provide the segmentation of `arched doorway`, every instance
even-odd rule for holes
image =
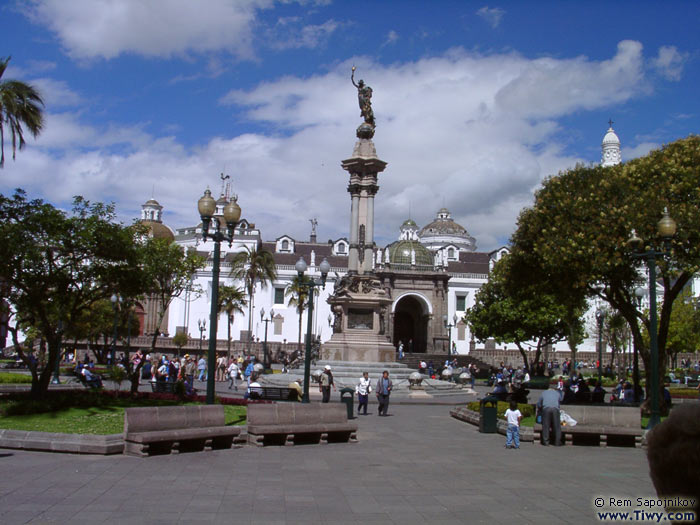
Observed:
[[[393,341],[395,346],[398,346],[400,340],[404,342],[404,351],[409,352],[409,341],[413,340],[411,351],[416,352],[425,353],[427,346],[427,327],[428,317],[424,307],[424,303],[415,296],[408,295],[401,298],[396,305],[394,311],[394,320]]]

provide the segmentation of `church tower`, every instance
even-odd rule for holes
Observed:
[[[621,163],[620,140],[613,129],[612,125],[614,121],[610,120],[607,132],[602,141],[602,154],[601,165],[604,167],[608,167],[620,164]]]

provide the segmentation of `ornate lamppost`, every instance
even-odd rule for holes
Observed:
[[[656,259],[670,255],[670,243],[676,232],[676,223],[670,216],[666,207],[663,216],[657,224],[657,231],[663,242],[664,248],[661,252],[651,247],[645,251],[644,242],[633,229],[627,245],[634,250],[633,257],[645,260],[648,268],[648,275],[650,306],[649,310],[650,320],[650,345],[651,377],[647,374],[650,384],[651,411],[648,428],[652,428],[660,422],[659,395],[659,377],[657,319],[656,288]]]
[[[639,370],[638,349],[635,343],[633,350],[633,372],[634,394],[634,400],[636,404],[640,402],[639,394],[641,387],[640,385]],[[634,292],[637,302],[637,306],[641,309],[643,295],[647,295],[643,287],[637,287]]]
[[[118,326],[118,317],[119,309],[123,301],[122,297],[118,294],[113,294],[110,299],[114,312],[113,335],[113,339],[111,347],[110,356],[110,365],[113,366],[115,365],[115,360],[116,348],[118,336],[117,330]]]
[[[201,358],[202,353],[202,349],[204,333],[206,330],[206,320],[204,319],[199,319],[198,321],[198,325],[200,333],[199,346],[199,354]]]
[[[331,267],[325,257],[319,266],[321,273],[321,280],[319,284],[312,279],[306,281],[302,278],[307,269],[307,265],[302,256],[294,266],[299,276],[301,285],[308,289],[308,312],[307,333],[305,355],[302,403],[309,403],[310,362],[311,358],[311,340],[313,309],[313,291],[315,287],[319,287],[324,288],[326,283],[327,275]]]
[[[603,327],[605,316],[605,312],[601,309],[597,309],[595,315],[597,323],[598,333],[598,382],[602,387],[602,360],[603,338]]]
[[[268,324],[274,319],[274,309],[271,309],[268,317],[265,317],[265,311],[262,307],[260,313],[261,322],[265,322],[265,329],[263,347],[263,362],[264,370],[270,369],[271,364],[269,359],[267,346]]]
[[[58,319],[58,353],[54,370],[54,374],[53,378],[51,382],[54,384],[60,384],[60,366],[62,345],[63,331],[63,324],[62,319]]]
[[[452,340],[451,331],[454,326],[456,326],[458,319],[458,315],[454,314],[452,319],[453,323],[449,323],[446,313],[443,318],[444,325],[448,332],[449,341],[448,342],[448,349],[447,353],[450,357],[452,353]]]
[[[237,203],[237,196],[234,195],[224,208],[223,212],[226,225],[226,233],[220,231],[221,225],[219,219],[215,217],[212,234],[209,230],[216,208],[216,202],[212,197],[208,188],[198,202],[198,209],[202,222],[202,238],[204,243],[209,238],[214,241],[214,247],[212,275],[212,289],[210,319],[210,333],[208,353],[208,367],[206,404],[214,404],[216,357],[216,348],[218,321],[218,298],[220,263],[220,245],[222,241],[227,241],[230,247],[233,241],[235,227],[240,219],[241,209]]]

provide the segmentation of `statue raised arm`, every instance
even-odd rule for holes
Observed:
[[[358,91],[358,102],[364,122],[370,125],[374,128],[375,126],[375,120],[371,104],[372,92],[372,88],[366,85],[361,78],[357,84],[354,79],[354,73],[357,67],[353,66],[352,67],[351,81]]]

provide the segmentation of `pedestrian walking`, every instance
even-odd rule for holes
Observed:
[[[232,360],[232,361],[228,368],[229,382],[228,389],[231,390],[232,386],[236,392],[238,390],[238,386],[237,382],[239,374],[239,369],[236,360]]]
[[[207,365],[207,363],[204,357],[202,355],[199,360],[197,364],[197,368],[199,373],[198,378],[199,381],[202,381],[206,379]]]
[[[363,372],[363,377],[359,379],[359,383],[356,386],[356,392],[358,396],[359,401],[357,410],[358,414],[362,413],[363,415],[367,415],[368,397],[369,393],[371,393],[371,382],[368,375],[368,372]]]
[[[387,416],[390,396],[392,388],[392,382],[389,376],[389,372],[387,370],[383,371],[382,376],[378,381],[376,387],[376,394],[379,402],[378,413],[379,416]]]

